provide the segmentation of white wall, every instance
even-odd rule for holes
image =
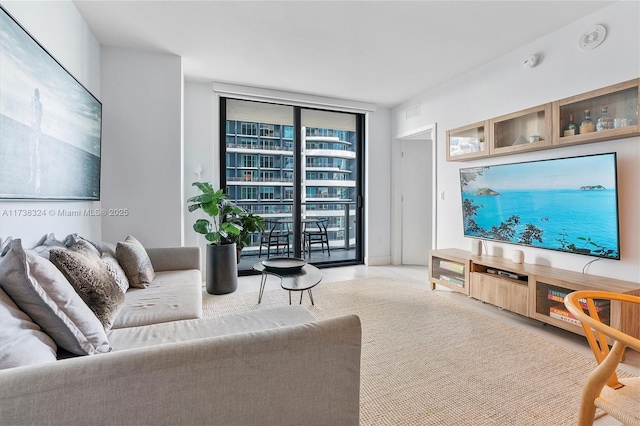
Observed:
[[[387,108],[380,108],[368,115],[368,121],[365,167],[366,176],[365,191],[365,263],[369,265],[383,265],[391,263],[391,144],[390,136],[391,132],[391,110]]]
[[[53,2],[45,1],[27,2],[3,1],[2,5],[41,45],[96,97],[100,100],[100,45],[71,1],[61,1]],[[24,209],[43,209],[56,212],[60,209],[77,211],[84,209],[101,209],[101,202],[61,201],[0,201],[0,240],[10,236],[22,238],[24,244],[28,247],[35,245],[44,235],[53,232],[61,239],[70,233],[77,232],[89,238],[99,240],[101,236],[100,217],[61,217],[57,216],[35,217],[26,217],[8,216],[9,212]]]
[[[438,124],[438,193],[444,191],[446,199],[437,201],[438,233],[437,248],[455,247],[465,249],[470,249],[470,240],[463,237],[458,169],[462,167],[524,161],[614,151],[618,153],[618,175],[621,239],[621,261],[601,260],[590,266],[587,272],[636,282],[640,282],[640,226],[638,218],[640,205],[640,137],[590,144],[467,162],[445,162],[445,131],[449,129],[505,114],[631,79],[640,77],[640,31],[639,26],[640,2],[617,2],[595,14],[580,20],[436,88],[408,100],[392,110],[392,135],[397,136],[433,122]],[[508,258],[514,249],[524,249],[526,263],[536,263],[578,271],[593,258],[505,244],[490,243],[490,253],[501,254]],[[607,38],[596,50],[584,51],[577,48],[578,37],[593,24],[603,24],[608,30]],[[528,70],[522,66],[523,58],[532,53],[538,53],[542,57],[537,67]],[[419,104],[421,114],[407,119],[405,110]]]
[[[183,240],[183,207],[184,203],[183,176],[182,106],[183,92],[182,58],[174,55],[141,52],[102,46],[101,56],[103,105],[102,209],[127,209],[127,216],[103,216],[102,221],[102,236],[105,241],[115,242],[123,240],[128,234],[132,234],[145,245],[152,247],[182,246]]]
[[[214,100],[212,87],[210,83],[201,83],[185,82],[184,108],[185,117],[184,128],[184,139],[185,143],[184,160],[184,186],[185,200],[190,197],[199,193],[198,189],[191,184],[196,181],[213,182],[219,174],[219,165],[214,160]],[[184,206],[185,216],[184,226],[185,246],[200,246],[204,257],[206,242],[204,236],[193,231],[193,225],[196,219],[200,218],[196,212],[188,213],[186,202]],[[202,170],[199,176],[194,172],[199,166]]]

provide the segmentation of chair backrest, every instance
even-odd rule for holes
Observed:
[[[598,363],[602,363],[609,354],[608,340],[619,342],[625,347],[629,347],[640,352],[640,340],[622,332],[601,321],[601,309],[607,302],[636,304],[640,310],[640,297],[631,295],[602,291],[576,291],[567,295],[564,300],[565,305],[571,314],[581,322],[587,339]],[[615,370],[606,384],[614,389],[620,386]]]

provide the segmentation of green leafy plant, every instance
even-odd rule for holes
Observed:
[[[237,250],[240,251],[251,243],[251,234],[258,232],[262,232],[265,228],[265,224],[263,218],[257,215],[250,213],[243,209],[240,213],[233,213],[226,219],[229,221],[235,223],[240,226],[241,229],[239,234],[235,235],[229,235],[228,238],[231,242],[236,242]]]
[[[192,228],[198,233],[203,234],[210,243],[217,245],[232,243],[235,238],[240,235],[243,229],[241,225],[232,219],[234,215],[239,215],[245,211],[227,199],[229,198],[224,194],[222,189],[215,190],[209,182],[194,182],[191,186],[196,186],[202,193],[192,197],[187,200],[189,213],[200,209],[210,216],[213,220],[201,219],[197,219]]]

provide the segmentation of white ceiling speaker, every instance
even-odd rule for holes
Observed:
[[[579,47],[584,50],[591,50],[596,48],[603,42],[606,37],[606,28],[602,25],[597,24],[590,28],[586,31],[579,37],[578,44]]]
[[[538,62],[538,56],[534,54],[533,54],[526,57],[523,62],[523,66],[526,68],[532,68],[536,66]]]

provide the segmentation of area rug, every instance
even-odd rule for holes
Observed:
[[[306,294],[302,303],[321,320],[344,314],[357,314],[362,320],[363,339],[361,373],[361,425],[576,425],[581,390],[589,373],[596,365],[593,359],[487,316],[473,309],[437,295],[425,286],[382,278],[371,278],[317,286],[313,291],[315,306],[311,306]],[[204,316],[216,316],[245,311],[288,305],[288,294],[283,289],[265,292],[261,305],[257,305],[257,292],[216,296],[204,294]]]

